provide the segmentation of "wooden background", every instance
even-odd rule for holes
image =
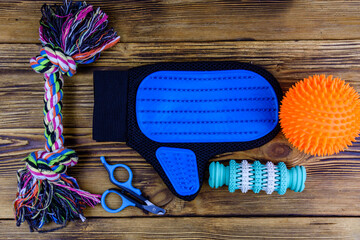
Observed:
[[[86,210],[87,222],[71,222],[67,228],[48,234],[29,233],[26,223],[19,228],[15,226],[12,204],[16,191],[16,170],[24,166],[21,160],[30,152],[43,148],[42,106],[43,88],[42,76],[32,71],[28,60],[39,52],[38,30],[42,1],[24,0],[0,1],[0,216],[0,238],[15,239],[69,239],[76,238],[99,239],[107,238],[122,239],[162,239],[172,238],[193,239],[198,238],[207,239],[312,238],[360,239],[360,140],[344,152],[330,157],[312,157],[299,152],[290,145],[281,133],[274,140],[260,148],[242,152],[227,153],[216,157],[212,160],[245,159],[262,159],[276,162],[283,161],[290,167],[299,164],[306,166],[308,175],[305,191],[301,193],[287,192],[285,196],[237,192],[230,195],[226,188],[213,190],[205,183],[198,197],[193,202],[186,202],[172,196],[153,169],[133,150],[122,143],[97,143],[92,140],[92,116],[93,98],[92,71],[102,69],[125,69],[150,63],[174,61],[227,60],[248,62],[264,67],[279,80],[284,91],[297,81],[311,74],[332,74],[345,80],[360,91],[360,1],[292,0],[239,0],[193,0],[89,1],[92,5],[99,6],[110,16],[110,24],[121,34],[121,42],[103,54],[95,64],[80,67],[75,77],[65,79],[64,120],[66,145],[77,151],[80,158],[79,164],[69,170],[69,174],[77,178],[82,189],[100,194],[112,186],[98,157],[105,155],[110,163],[125,163],[133,169],[135,186],[139,188],[154,202],[167,210],[166,216],[160,217],[143,214],[138,208],[129,208],[117,214],[109,214],[99,206]],[[115,197],[110,199],[112,206],[120,205]],[[52,4],[61,1],[45,1]]]

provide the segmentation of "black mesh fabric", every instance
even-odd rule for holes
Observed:
[[[168,147],[189,149],[195,152],[198,170],[200,190],[209,159],[215,155],[227,152],[240,151],[258,147],[266,143],[275,137],[280,130],[279,122],[276,126],[270,133],[254,141],[242,142],[198,143],[161,143],[151,140],[142,133],[138,125],[136,117],[136,96],[138,88],[143,79],[152,73],[159,71],[206,71],[243,69],[252,71],[264,77],[271,85],[276,93],[279,106],[282,98],[282,91],[276,79],[267,71],[259,67],[250,64],[235,62],[188,62],[186,63],[162,63],[134,68],[127,71],[110,71],[94,72],[94,92],[95,102],[94,107],[93,138],[98,141],[126,141],[128,146],[134,149],[152,165],[172,192],[178,197],[188,201],[192,200],[197,196],[198,192],[192,195],[186,196],[179,195],[175,190],[156,157],[156,150],[160,147]],[[127,84],[127,92],[125,87]]]
[[[259,139],[253,141],[243,142],[209,143],[161,143],[153,141],[145,136],[141,131],[137,123],[136,116],[136,95],[139,85],[145,77],[154,72],[166,70],[169,71],[206,71],[243,69],[252,71],[264,77],[270,83],[277,95],[279,107],[282,96],[282,91],[278,82],[269,72],[259,67],[250,64],[235,62],[186,62],[182,63],[162,63],[134,68],[128,71],[128,88],[127,117],[127,145],[139,152],[144,159],[151,164],[161,177],[170,190],[178,197],[185,200],[190,201],[196,197],[198,193],[188,196],[179,195],[175,190],[160,164],[156,157],[155,151],[160,147],[169,147],[190,149],[196,154],[200,186],[199,192],[203,182],[204,176],[209,160],[215,155],[227,152],[247,150],[258,147],[268,142],[276,136],[280,130],[279,122],[271,132]]]

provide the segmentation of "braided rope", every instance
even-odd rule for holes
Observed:
[[[54,45],[47,43],[40,51],[40,55],[30,60],[31,67],[38,73],[44,73],[49,74],[54,73],[59,71],[63,74],[67,74],[69,76],[73,76],[76,72],[76,63],[72,57],[66,55],[60,47],[52,46]]]
[[[75,151],[66,149],[63,147],[64,143],[62,117],[62,109],[63,89],[62,91],[63,81],[62,73],[72,77],[76,72],[76,63],[70,56],[66,56],[62,50],[58,47],[54,47],[50,44],[46,44],[40,51],[40,55],[31,59],[30,62],[32,68],[38,73],[43,73],[45,82],[44,89],[45,89],[43,115],[44,113],[44,125],[45,129],[44,134],[46,140],[45,151],[32,152],[25,160],[27,167],[36,179],[47,179],[51,181],[55,181],[59,179],[61,174],[65,173],[67,169],[67,166],[73,166],[77,163],[78,159]]]

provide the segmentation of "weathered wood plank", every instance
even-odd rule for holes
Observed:
[[[357,203],[360,196],[358,156],[359,143],[348,152],[329,158],[311,158],[293,149],[281,135],[264,147],[244,152],[225,154],[216,158],[223,160],[232,158],[263,159],[275,161],[284,161],[290,165],[303,164],[308,168],[309,176],[304,193],[298,194],[289,192],[285,196],[258,194],[228,193],[226,189],[211,190],[206,183],[199,196],[195,201],[189,203],[173,198],[153,169],[134,151],[121,144],[109,143],[95,143],[91,138],[92,106],[93,102],[92,87],[92,72],[96,69],[123,69],[144,64],[166,61],[225,60],[233,60],[249,62],[265,67],[279,80],[284,91],[296,81],[310,74],[319,73],[336,74],[349,82],[360,91],[359,56],[355,53],[360,46],[360,41],[275,41],[273,42],[233,42],[150,44],[139,43],[121,44],[103,54],[102,58],[95,64],[79,67],[79,72],[74,78],[66,78],[64,106],[64,118],[66,145],[78,151],[81,161],[77,166],[69,170],[70,174],[78,178],[82,187],[95,193],[101,193],[111,186],[106,173],[99,161],[99,156],[105,155],[113,162],[123,162],[130,165],[134,169],[136,183],[152,200],[168,209],[169,215],[218,215],[235,216],[272,214],[316,215],[360,216]],[[19,161],[31,151],[41,149],[44,143],[42,132],[42,97],[43,93],[41,76],[29,70],[28,59],[39,50],[36,44],[0,44],[0,168],[1,180],[5,190],[0,193],[1,205],[0,218],[12,218],[12,203],[16,189],[15,171],[24,165]],[[106,213],[100,206],[86,211],[88,216],[114,216]],[[118,216],[143,216],[137,209],[128,209]]]
[[[301,164],[307,168],[308,174],[305,191],[301,193],[295,193],[289,190],[283,197],[277,194],[267,195],[265,193],[255,194],[251,192],[243,195],[240,191],[230,194],[226,187],[216,190],[209,187],[206,178],[202,189],[198,197],[192,202],[186,202],[176,198],[171,194],[154,170],[134,151],[120,143],[97,143],[91,140],[91,129],[85,128],[69,129],[65,130],[66,145],[77,151],[80,158],[79,164],[69,170],[69,174],[77,178],[81,187],[91,192],[100,194],[113,185],[109,182],[107,173],[101,163],[99,157],[105,155],[110,163],[124,163],[131,167],[134,173],[134,185],[139,188],[155,203],[165,208],[169,216],[220,216],[285,215],[308,216],[360,216],[360,187],[358,183],[360,179],[360,163],[357,156],[352,154],[359,154],[359,143],[348,151],[335,156],[323,158],[311,158],[292,149],[281,134],[271,142],[259,148],[243,152],[227,153],[216,157],[212,160],[241,159],[256,159],[271,160],[275,162],[284,161],[290,166]],[[0,194],[0,218],[13,218],[12,202],[16,192],[16,180],[15,171],[23,166],[21,160],[24,156],[32,151],[43,148],[42,129],[0,129],[0,174],[2,190]],[[112,217],[141,216],[145,215],[138,209],[129,208],[118,214],[110,214],[104,211],[100,205],[93,209],[87,208],[85,215],[99,217]],[[108,202],[114,207],[119,205],[118,198],[112,197]]]
[[[112,1],[91,0],[87,1],[97,7],[100,6],[110,17],[110,24],[121,34],[123,42],[155,42],[178,41],[220,41],[249,39],[264,40],[280,40],[321,39],[356,39],[360,38],[358,27],[360,20],[359,12],[360,8],[360,1],[349,1],[341,0],[329,2],[325,0],[295,0],[291,1],[273,0],[264,0],[260,1],[248,0],[241,1],[215,0],[180,1],[176,0]],[[41,5],[45,2],[50,4],[63,2],[59,0],[38,1],[28,0],[23,1],[12,0],[0,2],[1,15],[0,21],[5,23],[0,25],[0,43],[38,43],[38,31]]]
[[[31,70],[25,71],[20,70],[18,71],[5,72],[0,70],[0,120],[0,128],[43,128],[43,107],[44,85],[43,75],[37,74]],[[93,91],[92,71],[87,70],[83,73],[81,69],[79,74],[74,77],[65,79],[64,94],[63,105],[64,103],[63,115],[64,113],[63,122],[64,126],[69,127],[92,127]]]
[[[329,72],[340,71],[340,73],[346,72],[350,77],[357,73],[353,70],[359,69],[360,58],[357,52],[360,46],[360,40],[352,40],[336,41],[332,40],[322,41],[310,41],[253,41],[205,42],[152,43],[120,43],[103,53],[101,59],[90,65],[80,65],[79,70],[81,74],[83,68],[96,66],[105,68],[110,67],[127,68],[152,63],[174,61],[236,61],[251,62],[262,66],[272,71],[277,77],[289,80],[293,77],[300,76],[305,76],[310,72]],[[0,70],[4,70],[8,71],[13,70],[29,70],[29,59],[37,55],[40,48],[40,44],[0,44]]]
[[[248,218],[175,218],[157,217],[155,218],[126,218],[122,219],[116,218],[109,219],[97,218],[93,218],[89,219],[84,223],[77,222],[69,224],[66,228],[50,233],[29,233],[27,226],[16,227],[13,221],[5,220],[1,220],[0,231],[0,238],[13,239],[89,239],[200,239],[288,239],[292,238],[301,239],[360,239],[359,229],[360,223],[360,218]]]
[[[0,179],[1,183],[0,200],[0,239],[74,239],[78,238],[97,239],[114,238],[119,239],[224,239],[312,238],[360,239],[360,213],[360,161],[360,139],[348,150],[337,155],[322,158],[305,155],[293,148],[281,133],[269,143],[259,148],[243,152],[225,153],[211,160],[225,161],[229,159],[257,159],[286,162],[289,167],[300,164],[307,168],[308,174],[305,191],[301,193],[288,192],[285,196],[235,192],[231,194],[224,188],[215,190],[208,187],[207,178],[199,195],[193,202],[185,202],[174,197],[151,167],[138,154],[123,143],[97,143],[91,139],[93,94],[92,89],[92,72],[97,69],[124,69],[145,64],[170,61],[231,60],[249,62],[265,67],[279,80],[282,87],[285,91],[295,82],[311,74],[320,73],[332,74],[344,78],[360,92],[360,58],[357,53],[360,46],[360,39],[358,28],[360,21],[360,1],[328,1],[324,0],[262,1],[245,0],[241,1],[213,0],[181,1],[175,0],[113,1],[92,0],[88,2],[101,8],[110,15],[110,24],[120,33],[122,42],[105,53],[97,63],[80,67],[77,76],[65,80],[64,118],[66,145],[76,150],[80,157],[80,163],[68,171],[70,175],[76,177],[83,189],[100,194],[113,185],[109,182],[107,173],[98,159],[103,155],[112,163],[124,163],[130,166],[134,173],[134,185],[142,190],[153,202],[167,210],[167,216],[158,218],[146,215],[136,208],[129,208],[118,214],[108,214],[100,206],[84,211],[89,220],[84,223],[76,222],[61,230],[50,234],[29,234],[26,224],[16,229],[13,219],[12,203],[16,192],[16,170],[24,166],[21,160],[29,152],[43,148],[42,111],[42,78],[30,70],[28,60],[38,53],[38,22],[40,18],[40,8],[44,0],[0,1],[0,63]],[[119,206],[119,199],[110,195],[109,204],[114,207]],[[118,179],[124,179],[123,172],[117,172]],[[58,0],[49,0],[48,3],[62,3]],[[303,41],[287,41],[283,40],[307,40]],[[327,218],[313,216],[332,216]]]
[[[287,90],[293,83],[311,74],[333,74],[342,78],[347,81],[359,91],[360,87],[360,57],[357,53],[360,46],[360,41],[277,41],[273,42],[223,42],[201,43],[157,43],[147,44],[141,43],[129,44],[121,43],[103,54],[101,58],[95,64],[79,66],[79,72],[72,78],[65,77],[64,100],[64,127],[91,127],[92,119],[93,94],[92,89],[92,72],[97,69],[122,69],[147,64],[168,61],[194,61],[229,60],[249,62],[262,66],[272,73],[279,81],[283,89]],[[0,128],[42,128],[42,114],[43,82],[41,74],[37,74],[30,69],[28,61],[33,56],[37,54],[40,46],[33,44],[0,44],[0,103]]]

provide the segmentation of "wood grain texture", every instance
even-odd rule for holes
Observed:
[[[99,156],[106,156],[109,163],[124,163],[131,167],[134,173],[134,183],[151,201],[167,210],[167,215],[160,218],[142,213],[138,208],[128,208],[117,214],[109,214],[99,206],[86,209],[85,216],[89,217],[85,224],[78,221],[69,224],[67,228],[48,234],[29,234],[26,224],[17,229],[13,217],[12,203],[16,192],[16,170],[24,166],[22,159],[30,152],[44,148],[42,117],[43,80],[41,74],[36,74],[29,68],[29,59],[39,53],[38,30],[42,0],[0,1],[0,187],[0,239],[200,239],[286,239],[291,238],[318,239],[360,239],[360,138],[349,149],[336,155],[327,157],[311,157],[298,151],[291,146],[281,133],[275,139],[261,147],[247,151],[225,153],[214,157],[211,161],[222,161],[227,164],[228,159],[246,159],[278,162],[283,161],[290,167],[300,164],[306,166],[308,175],[305,191],[301,193],[288,192],[280,197],[276,192],[272,195],[236,192],[231,194],[226,187],[214,190],[208,186],[206,175],[203,189],[193,202],[186,202],[173,196],[153,169],[139,154],[122,143],[98,143],[92,140],[92,120],[93,94],[92,73],[96,70],[115,69],[122,70],[146,64],[171,61],[218,61],[231,60],[251,63],[264,67],[278,79],[284,91],[297,81],[312,74],[332,74],[345,80],[360,92],[360,30],[360,0],[347,1],[305,0],[244,0],[240,1],[224,0],[147,0],[135,1],[89,0],[90,4],[101,7],[109,16],[110,24],[121,34],[121,43],[106,51],[96,63],[80,66],[77,75],[71,78],[65,77],[64,98],[64,132],[67,146],[77,151],[81,161],[68,170],[69,175],[76,177],[82,189],[99,194],[113,186],[108,179],[107,173],[100,162]],[[111,195],[108,202],[113,208],[120,205],[119,199]],[[117,177],[124,180],[124,173],[116,172]],[[47,3],[61,3],[61,0],[48,0]]]
[[[351,41],[306,41],[240,42],[180,43],[121,43],[102,54],[102,58],[94,64],[80,66],[77,74],[71,78],[65,77],[64,100],[64,125],[71,128],[80,127],[91,127],[92,121],[93,92],[92,85],[92,71],[102,69],[125,69],[146,64],[170,61],[214,61],[227,60],[247,62],[262,66],[273,74],[279,81],[284,91],[297,81],[313,74],[333,74],[349,82],[356,90],[360,91],[360,57],[357,53],[360,48],[360,41],[355,40]],[[0,69],[1,73],[0,86],[0,119],[1,117],[0,128],[22,128],[26,126],[30,128],[42,128],[42,112],[43,84],[42,76],[32,71],[29,66],[29,59],[37,54],[40,46],[33,44],[0,44]]]
[[[92,0],[88,2],[96,7],[100,6],[110,17],[110,24],[120,33],[123,42],[157,42],[180,41],[221,41],[251,39],[258,40],[345,39],[358,39],[360,35],[358,28],[360,21],[360,1],[352,1],[338,0],[329,2],[325,0],[245,0],[241,1],[223,0],[198,0],[194,1],[164,0],[120,1],[102,0]],[[0,1],[1,16],[0,21],[5,23],[0,25],[0,43],[38,43],[37,31],[41,14],[40,9],[44,1],[23,0]],[[61,1],[48,0],[47,3],[61,3]]]
[[[288,239],[292,238],[297,239],[360,239],[360,234],[358,230],[360,223],[360,218],[247,218],[205,218],[201,217],[195,218],[170,218],[156,217],[154,218],[126,218],[122,219],[116,218],[106,219],[100,218],[91,218],[84,223],[77,222],[71,223],[63,230],[50,233],[35,234],[29,234],[26,225],[18,229],[12,221],[5,220],[1,220],[0,229],[0,238],[13,239],[89,239],[195,239]]]
[[[206,177],[203,187],[198,197],[193,202],[186,202],[176,198],[172,195],[152,168],[134,151],[120,143],[97,143],[91,140],[91,129],[78,128],[76,129],[66,129],[65,136],[68,146],[76,150],[80,158],[80,162],[74,167],[69,169],[69,174],[77,178],[81,187],[91,192],[100,194],[112,186],[108,179],[108,175],[100,161],[100,156],[105,155],[110,163],[123,163],[132,168],[135,176],[134,185],[139,188],[155,203],[165,208],[168,216],[259,216],[270,215],[323,216],[360,216],[360,187],[358,183],[360,179],[360,164],[358,160],[359,147],[353,147],[348,151],[335,156],[324,158],[311,158],[292,149],[281,135],[269,143],[259,148],[243,152],[229,153],[217,156],[211,160],[245,159],[254,159],[271,160],[275,162],[284,161],[291,167],[299,163],[307,168],[308,175],[305,192],[295,193],[289,190],[283,197],[277,194],[267,195],[263,192],[259,194],[249,193],[243,194],[239,191],[230,194],[226,187],[219,189],[212,189],[208,186]],[[16,191],[16,183],[15,171],[24,165],[19,161],[28,153],[43,147],[42,129],[6,129],[0,131],[1,141],[7,144],[6,149],[2,150],[0,156],[0,162],[2,189],[0,196],[2,203],[2,211],[0,211],[0,218],[9,218],[13,217],[12,204]],[[116,215],[107,213],[99,206],[93,209],[88,208],[85,216],[108,217],[145,216],[141,211],[135,208],[129,208]],[[275,149],[273,145],[291,148],[289,155],[269,156],[269,151]],[[114,196],[108,200],[112,207],[119,206],[120,200]]]
[[[355,52],[360,46],[360,41],[355,40],[327,41],[219,42],[197,43],[193,42],[175,43],[122,43],[103,54],[101,59],[94,64],[80,66],[77,75],[71,78],[65,78],[64,119],[66,146],[73,148],[80,154],[80,163],[69,170],[69,174],[77,178],[83,189],[100,194],[111,186],[107,175],[98,158],[103,155],[112,163],[126,163],[133,169],[135,176],[135,186],[139,187],[154,202],[166,208],[170,216],[258,216],[269,215],[324,216],[360,216],[359,203],[360,191],[359,180],[360,163],[358,159],[360,143],[358,142],[346,152],[328,158],[311,158],[293,148],[281,134],[263,147],[243,152],[227,153],[217,156],[212,160],[247,159],[257,159],[286,162],[289,167],[299,164],[306,166],[308,173],[305,192],[300,194],[289,191],[285,196],[247,193],[243,194],[239,192],[231,194],[224,188],[216,190],[210,189],[205,180],[204,187],[195,201],[187,202],[174,198],[152,168],[133,150],[120,143],[97,143],[91,140],[92,112],[93,100],[92,71],[100,69],[124,69],[145,64],[167,61],[224,60],[234,60],[254,63],[268,69],[280,82],[285,91],[295,82],[310,74],[319,73],[334,74],[345,79],[360,91],[359,73],[360,59]],[[38,52],[39,46],[35,44],[0,44],[0,176],[4,190],[0,192],[0,199],[4,202],[0,214],[0,218],[12,218],[13,213],[11,205],[16,191],[15,171],[23,166],[21,159],[34,150],[42,149],[44,144],[42,122],[42,99],[43,95],[42,76],[31,71],[27,60]],[[101,217],[109,217],[114,215],[106,213],[100,206],[86,211],[86,216]],[[134,208],[130,208],[115,217],[145,216],[142,212]],[[114,206],[119,205],[118,199],[114,197],[108,200]]]
[[[88,67],[117,68],[128,68],[151,63],[174,61],[230,61],[232,60],[237,61],[250,62],[263,67],[270,71],[280,80],[292,80],[292,83],[312,73],[337,73],[347,80],[355,82],[358,76],[356,70],[360,68],[360,58],[357,52],[360,46],[360,40],[353,40],[335,41],[331,40],[323,41],[310,41],[249,41],[209,42],[150,43],[120,43],[103,53],[101,59],[93,64],[79,66],[79,73],[83,73]],[[37,55],[41,46],[37,44],[0,44],[0,70],[8,71],[15,70],[30,70],[29,63],[29,59]]]

